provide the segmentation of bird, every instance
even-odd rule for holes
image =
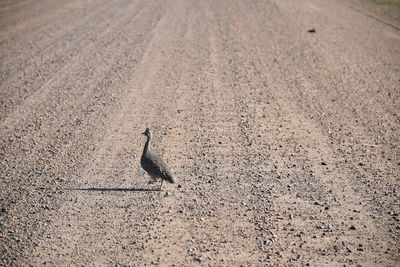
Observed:
[[[141,158],[141,165],[142,167],[152,179],[154,182],[158,179],[161,179],[161,184],[159,190],[162,191],[163,181],[167,181],[170,183],[175,183],[175,180],[166,164],[162,158],[151,150],[150,146],[151,140],[153,136],[152,132],[148,127],[142,134],[146,136],[147,140],[144,146],[143,152]]]

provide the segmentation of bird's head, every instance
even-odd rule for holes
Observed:
[[[151,137],[152,135],[152,133],[150,129],[148,128],[146,128],[146,129],[142,134],[146,136],[147,137]]]

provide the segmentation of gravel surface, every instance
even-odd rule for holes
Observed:
[[[64,266],[120,265],[233,266],[293,265],[307,266],[336,265],[398,266],[400,262],[400,128],[400,22],[355,1],[306,0],[202,1],[186,0],[70,0],[19,0],[0,2],[0,265],[33,266],[49,265]],[[165,183],[163,191],[157,191],[159,184],[148,184],[149,178],[139,165],[145,138],[142,134],[147,125],[154,130],[154,150],[162,154],[178,181],[175,185]]]

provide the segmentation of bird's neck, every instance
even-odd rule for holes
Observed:
[[[147,140],[145,144],[143,153],[144,153],[149,150],[151,139],[151,134],[147,139]]]

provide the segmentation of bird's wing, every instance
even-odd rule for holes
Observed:
[[[169,180],[171,179],[172,181],[172,176],[168,168],[162,158],[155,154],[151,153],[149,154],[148,161],[149,167],[150,167],[153,173],[162,178],[168,179]]]

